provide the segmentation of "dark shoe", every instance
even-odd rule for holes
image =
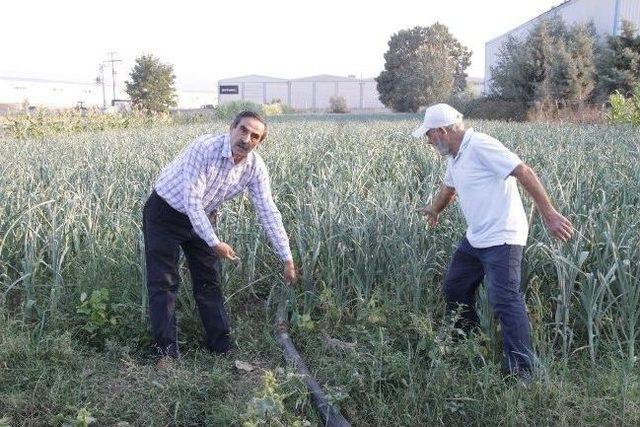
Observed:
[[[524,388],[529,388],[535,381],[533,373],[528,369],[521,369],[511,373],[510,377],[516,380],[517,384],[518,384]]]
[[[230,343],[226,343],[225,345],[221,346],[212,347],[208,347],[208,350],[212,353],[218,355],[227,355],[235,353],[237,349],[237,348],[234,344]]]
[[[229,334],[225,333],[218,336],[214,343],[208,343],[207,347],[209,351],[215,354],[226,354],[235,349],[235,345],[233,344]]]

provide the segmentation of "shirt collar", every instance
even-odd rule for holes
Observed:
[[[471,138],[474,132],[473,128],[468,128],[465,132],[460,146],[456,155],[452,157],[454,161],[458,159],[463,151],[465,150],[468,145]]]
[[[240,163],[236,164],[233,158],[233,154],[231,148],[230,138],[230,134],[225,134],[224,139],[223,146],[221,154],[222,157],[227,159],[235,166],[242,165],[248,161],[253,155],[253,152],[250,152],[245,159],[243,159]]]
[[[232,154],[230,142],[230,135],[225,133],[224,138],[223,147],[221,155],[225,158],[230,159],[232,159]]]

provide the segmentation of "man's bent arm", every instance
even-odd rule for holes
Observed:
[[[452,201],[455,197],[456,192],[455,188],[447,186],[443,184],[440,188],[438,193],[435,199],[431,204],[433,211],[438,214],[448,206]]]

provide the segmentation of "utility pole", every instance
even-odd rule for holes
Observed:
[[[110,55],[110,59],[102,62],[107,63],[111,63],[112,73],[112,84],[113,94],[112,103],[113,105],[113,100],[117,99],[116,98],[116,91],[115,86],[116,88],[115,77],[116,73],[115,68],[115,62],[121,62],[121,60],[119,59],[114,59],[114,54],[115,56],[116,52],[112,51],[107,54]]]
[[[99,83],[101,84],[102,88],[103,108],[103,110],[106,109],[106,96],[105,91],[104,70],[104,65],[102,62],[99,66],[99,70],[100,74],[99,79]]]

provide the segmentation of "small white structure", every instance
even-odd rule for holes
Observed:
[[[296,109],[303,110],[327,110],[330,106],[330,97],[335,96],[345,97],[347,108],[353,110],[360,110],[379,111],[386,110],[385,106],[380,102],[376,84],[373,78],[365,79],[328,75],[319,75],[288,80],[284,79],[257,75],[248,75],[239,77],[220,80],[218,84],[218,102],[222,105],[233,101],[242,100],[263,104],[278,100]]]
[[[195,109],[211,107],[216,104],[217,100],[214,89],[209,91],[177,89],[176,91],[177,95],[177,108],[182,109]]]
[[[466,79],[467,87],[468,91],[475,97],[479,96],[483,93],[484,89],[484,79],[477,77],[467,77]]]
[[[593,22],[599,36],[603,37],[607,34],[620,34],[622,20],[628,20],[640,28],[640,0],[568,0],[563,3],[536,17],[506,33],[489,41],[485,45],[485,83],[484,87],[485,93],[489,92],[491,87],[491,69],[496,63],[502,46],[509,36],[521,39],[525,38],[534,27],[543,20],[557,15],[568,25]]]

